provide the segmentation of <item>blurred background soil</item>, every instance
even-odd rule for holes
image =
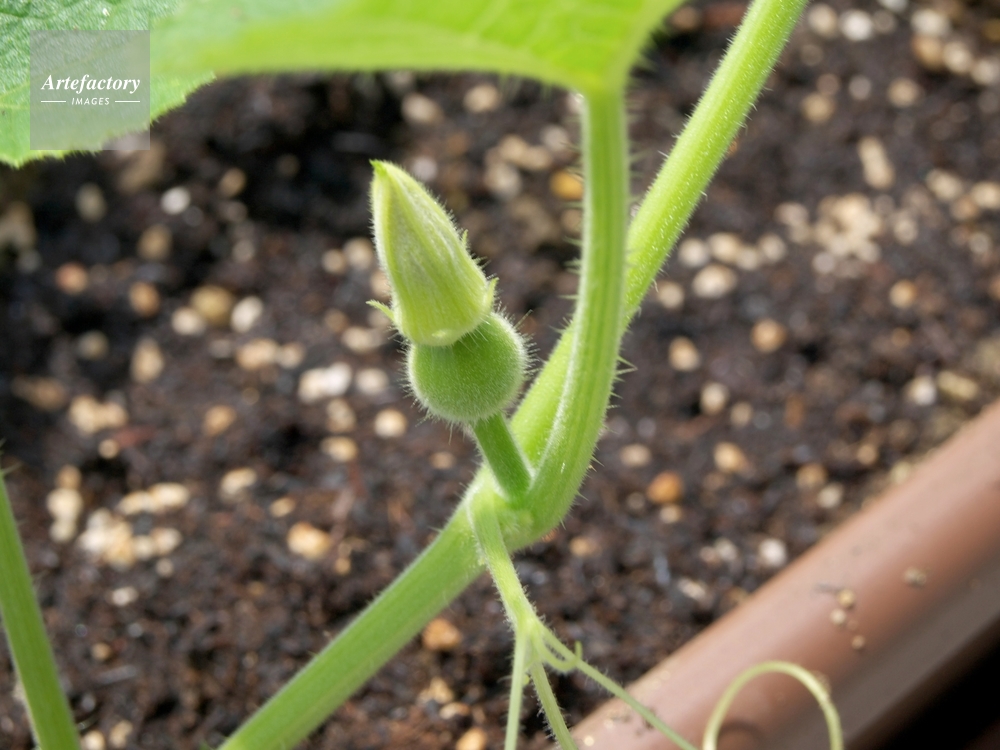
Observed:
[[[106,152],[0,171],[0,427],[9,488],[85,748],[190,748],[219,742],[330,639],[423,548],[445,522],[477,462],[466,436],[423,418],[405,392],[399,342],[366,300],[387,296],[369,240],[369,158],[397,160],[443,197],[500,283],[500,300],[544,360],[571,310],[582,185],[577,176],[578,101],[564,91],[484,75],[306,75],[219,81],[155,124],[149,152]],[[626,365],[591,476],[566,523],[517,557],[517,568],[547,621],[613,678],[628,683],[732,607],[881,489],[906,477],[915,463],[1000,393],[1000,4],[881,2],[812,4],[756,109],[624,343]],[[487,748],[501,745],[511,638],[488,579],[471,587],[304,745],[310,748]],[[688,116],[745,8],[739,3],[711,2],[680,11],[649,51],[628,97],[639,196]],[[0,746],[21,750],[32,744],[5,647],[0,650]],[[578,721],[604,698],[594,685],[571,675],[555,681],[569,720]],[[544,745],[544,728],[529,700],[522,727],[531,747]]]

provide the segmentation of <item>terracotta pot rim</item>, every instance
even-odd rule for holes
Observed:
[[[630,691],[662,719],[698,746],[710,710],[729,682],[745,668],[770,659],[790,660],[824,676],[842,717],[847,745],[854,750],[876,747],[1000,638],[1000,402],[996,402],[929,456],[905,482],[888,489],[741,604],[631,686]],[[785,676],[769,675],[751,682],[734,702],[720,746],[724,750],[744,748],[825,747],[825,726],[812,698]],[[610,701],[579,724],[574,733],[583,747],[603,747],[618,750],[656,750],[676,747],[643,724],[618,701]]]

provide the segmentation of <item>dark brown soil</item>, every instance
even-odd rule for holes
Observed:
[[[465,95],[484,76],[268,77],[216,83],[153,128],[163,159],[109,152],[0,172],[0,215],[18,227],[16,200],[30,205],[38,242],[0,241],[0,362],[0,427],[9,487],[76,718],[111,747],[188,748],[217,743],[307,661],[416,555],[446,519],[477,461],[468,439],[420,416],[400,379],[400,346],[390,336],[369,352],[355,344],[378,324],[366,302],[375,295],[363,252],[339,274],[323,270],[324,252],[368,234],[369,158],[389,158],[421,171],[449,204],[500,281],[502,303],[545,357],[571,307],[574,213],[550,188],[550,178],[575,159],[561,150],[539,171],[496,164],[526,158],[489,151],[512,133],[537,146],[547,125],[576,130],[571,98],[531,83],[503,81],[503,106],[486,114],[467,111]],[[1000,226],[992,192],[1000,175],[1000,83],[987,77],[1000,52],[1000,6],[941,1],[919,24],[951,23],[943,40],[914,42],[913,7],[895,12],[864,2],[864,17],[840,17],[849,33],[875,19],[874,39],[825,38],[805,23],[686,234],[691,239],[732,232],[742,245],[717,236],[712,243],[739,283],[719,300],[695,295],[697,269],[672,260],[664,277],[685,292],[680,309],[667,309],[652,294],[623,345],[627,363],[593,473],[563,527],[516,558],[517,567],[543,615],[567,641],[580,640],[590,660],[622,683],[635,678],[753,591],[774,572],[938,444],[1000,392]],[[451,748],[473,726],[484,729],[491,748],[501,746],[511,639],[488,579],[479,580],[442,615],[460,630],[461,644],[447,652],[412,643],[305,744],[311,748]],[[637,191],[648,183],[719,57],[743,7],[719,2],[683,19],[691,32],[659,39],[631,94]],[[81,532],[100,508],[113,513],[124,494],[164,482],[183,482],[191,498],[180,510],[127,517],[133,536],[172,527],[183,539],[167,556],[112,567],[71,542],[52,541],[46,501],[64,465],[80,470]],[[357,426],[338,425],[358,457],[341,463],[320,449],[329,431],[325,403],[305,404],[296,396],[303,371],[347,362],[356,378],[345,396]],[[222,324],[194,337],[177,334],[174,314],[206,283],[264,303],[261,318],[245,333]],[[0,657],[0,746],[19,750],[31,745],[6,649]],[[68,405],[87,395],[125,407],[128,421],[87,435]],[[579,720],[605,697],[583,678],[558,678],[557,693],[571,721]],[[288,531],[302,521],[330,534],[330,552],[315,562],[289,550]],[[129,371],[139,339],[154,340],[164,359],[162,375],[142,384]],[[858,143],[876,137],[895,170],[891,183],[862,171]],[[136,243],[157,222],[170,228],[173,251],[159,262],[140,257]],[[678,504],[666,504],[651,483],[663,471],[677,472],[686,488]],[[142,318],[128,299],[139,280],[159,291],[159,311]],[[403,100],[420,113],[417,91],[439,105],[442,118],[424,125],[403,119]],[[388,408],[404,414],[408,428],[399,438],[376,435],[376,415]],[[251,468],[257,481],[231,499],[220,488],[224,475]],[[229,406],[236,420],[219,435],[205,434],[206,411]],[[522,725],[532,747],[542,745],[544,727],[529,701]],[[169,215],[160,197],[178,185],[190,194],[190,208]],[[227,199],[218,182],[234,166],[246,175],[246,188]],[[86,218],[86,182],[97,185],[108,209]],[[701,396],[709,380],[728,388],[726,403],[714,410]],[[691,340],[700,359],[685,372],[678,336]],[[809,226],[789,227],[790,201],[806,207]],[[494,194],[514,173],[522,183],[503,200]],[[962,49],[980,66],[964,74]],[[257,369],[246,369],[254,350],[266,361]],[[787,257],[762,258],[783,243]],[[949,67],[932,68],[942,47]]]

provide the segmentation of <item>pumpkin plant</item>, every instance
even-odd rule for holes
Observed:
[[[151,28],[152,114],[157,116],[213,75],[304,70],[481,70],[531,77],[582,95],[583,226],[579,292],[572,321],[512,415],[506,414],[526,378],[525,344],[494,304],[494,286],[469,254],[463,232],[417,181],[392,164],[375,163],[372,202],[378,256],[392,286],[392,305],[385,310],[408,346],[407,369],[413,393],[432,415],[464,427],[476,442],[485,461],[449,521],[426,550],[336,638],[227,740],[222,750],[266,750],[292,747],[313,730],[485,569],[491,573],[516,636],[506,750],[516,746],[523,686],[530,679],[556,738],[564,748],[574,747],[544,669],[579,670],[631,704],[645,719],[686,750],[692,747],[583,659],[581,649],[564,646],[538,618],[515,573],[510,554],[545,535],[567,515],[591,462],[614,384],[622,336],[748,113],[804,6],[804,0],[754,0],[713,80],[638,209],[629,220],[628,144],[624,101],[628,75],[651,31],[678,5],[677,0],[541,0],[519,4],[473,0],[410,3],[405,0],[314,0],[296,5],[270,0],[198,3],[169,0],[123,0],[108,7],[96,0],[58,1],[56,12],[40,12],[30,3],[0,22],[0,158],[16,165],[40,154],[28,150],[27,77],[30,30],[63,28],[100,29]],[[54,750],[76,747],[76,731],[58,681],[6,495],[0,492],[0,606],[40,748]],[[745,681],[764,671],[782,671],[802,680],[825,708],[832,747],[841,748],[839,721],[821,682],[799,666],[768,662],[734,681],[707,728],[703,747],[712,749],[729,701]]]

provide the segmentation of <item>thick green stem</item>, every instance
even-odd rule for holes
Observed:
[[[478,445],[499,487],[509,502],[514,503],[522,500],[531,483],[531,474],[525,458],[514,438],[504,416],[500,411],[491,416],[475,423],[472,428]]]
[[[303,739],[423,627],[438,612],[479,575],[482,569],[478,553],[466,516],[464,512],[455,517],[415,562],[331,643],[231,736],[221,750],[286,750]]]
[[[626,296],[628,317],[634,314],[700,200],[757,98],[806,4],[806,0],[756,0],[751,5],[728,51],[696,109],[644,199],[629,228]]]
[[[0,612],[19,678],[23,687],[31,723],[38,746],[42,750],[75,750],[79,747],[77,733],[68,702],[62,691],[52,651],[46,633],[40,609],[34,594],[29,570],[8,498],[2,472],[0,472]]]

